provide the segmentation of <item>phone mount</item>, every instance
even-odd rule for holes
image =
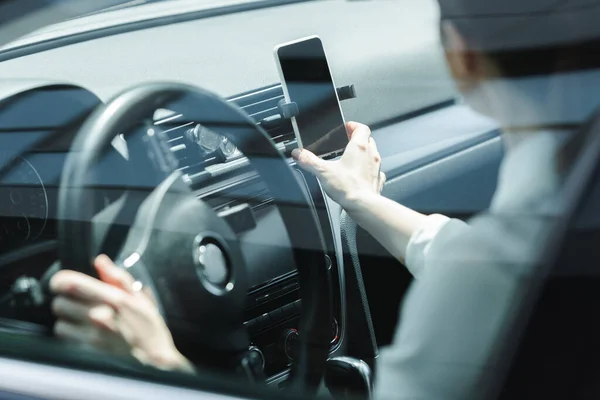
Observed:
[[[292,101],[288,102],[284,99],[279,101],[277,106],[279,113],[280,118],[285,119],[290,119],[298,115],[299,111],[297,103]],[[353,84],[345,86],[336,89],[339,101],[343,101],[348,99],[357,98],[355,88]]]

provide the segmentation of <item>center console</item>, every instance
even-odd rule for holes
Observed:
[[[157,125],[163,127],[182,171],[189,181],[191,188],[221,216],[226,218],[238,236],[241,249],[247,264],[250,284],[245,313],[245,322],[252,342],[250,349],[264,364],[264,373],[270,383],[280,383],[286,375],[294,355],[294,343],[299,334],[298,329],[299,316],[302,306],[300,299],[298,278],[294,258],[291,252],[286,229],[276,207],[265,186],[240,154],[231,153],[222,148],[208,156],[198,157],[198,149],[206,144],[202,140],[207,131],[183,121],[180,115],[167,114],[163,116],[157,116]],[[332,285],[333,318],[331,322],[331,350],[337,350],[344,340],[344,275],[339,268],[335,242],[341,247],[341,239],[334,232],[327,203],[317,180],[313,175],[304,173],[296,169],[300,181],[317,214],[326,248],[326,254]],[[282,103],[283,93],[281,86],[276,85],[240,95],[230,99],[232,103],[241,108],[267,132],[281,151],[289,156],[289,152],[296,147],[291,124]],[[342,100],[354,97],[353,86],[338,89],[338,97]]]
[[[202,197],[218,211],[236,209],[243,207],[251,210],[245,218],[252,218],[250,222],[240,222],[244,217],[239,215],[233,225],[244,227],[238,234],[241,248],[247,263],[250,284],[244,318],[251,341],[250,349],[261,362],[267,381],[284,383],[286,381],[278,378],[285,377],[294,358],[295,344],[299,334],[299,319],[302,306],[300,296],[298,276],[286,231],[277,209],[259,179],[255,178],[231,185],[225,190],[218,190],[217,194]],[[324,255],[331,278],[333,298],[333,317],[330,322],[331,326],[330,346],[333,352],[341,343],[343,334],[342,297],[342,277],[340,273],[334,243],[334,235],[327,206],[317,180],[313,176],[305,175],[298,171],[298,175],[315,207],[322,230],[327,251]]]
[[[247,320],[245,324],[250,334],[252,343],[251,351],[256,352],[263,361],[265,376],[272,377],[286,371],[290,363],[294,358],[295,342],[299,334],[298,330],[299,318],[302,304],[299,298],[297,274],[293,272],[277,279],[251,291],[248,296],[248,307],[246,311]],[[339,342],[340,334],[340,327],[338,318],[334,317],[331,323],[331,349]]]

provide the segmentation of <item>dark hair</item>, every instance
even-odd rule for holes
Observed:
[[[498,69],[502,76],[511,78],[539,75],[547,75],[555,73],[583,70],[600,69],[600,38],[572,43],[566,43],[553,46],[482,52]],[[451,21],[453,25],[467,43],[478,40],[470,29],[468,20]],[[442,43],[446,43],[444,31],[440,28]]]
[[[486,57],[494,64],[502,77],[513,78],[588,70],[600,69],[600,38],[572,43],[568,43],[545,47],[483,52]],[[598,110],[581,127],[574,127],[576,133],[563,147],[557,156],[557,167],[559,172],[563,174],[567,173],[579,155],[592,131],[591,127],[593,121],[597,122],[600,118],[600,110]],[[468,21],[452,21],[455,28],[468,44],[470,40],[477,40],[470,35],[474,34],[469,30]],[[446,45],[444,30],[440,28],[442,43]]]

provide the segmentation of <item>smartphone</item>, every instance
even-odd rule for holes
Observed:
[[[308,149],[320,157],[329,158],[341,153],[345,148],[348,142],[347,132],[336,88],[331,73],[321,39],[317,36],[311,36],[294,41],[277,45],[274,50],[276,62],[279,72],[286,102],[296,102],[299,114],[291,119],[292,124],[297,141],[299,147]]]

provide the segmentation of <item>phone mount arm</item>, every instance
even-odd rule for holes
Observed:
[[[279,113],[280,119],[290,119],[298,115],[299,111],[297,103],[292,101],[288,102],[284,99],[283,99],[278,102],[277,106]],[[355,88],[353,84],[345,86],[336,89],[339,101],[343,101],[357,97]]]
[[[342,101],[355,98],[357,97],[355,88],[354,84],[350,84],[352,85],[347,85],[336,89],[338,95],[339,101]]]
[[[285,119],[290,119],[298,115],[299,111],[297,103],[293,102],[286,102],[285,99],[281,99],[278,103],[277,106],[279,113],[280,118]]]

